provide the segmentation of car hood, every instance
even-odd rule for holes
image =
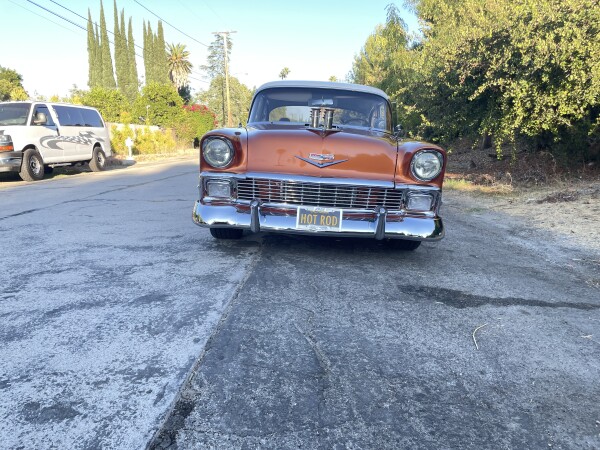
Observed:
[[[331,177],[354,178],[387,181],[394,181],[397,155],[397,141],[389,134],[378,131],[362,129],[349,129],[330,131],[272,124],[248,127],[248,150],[247,169],[251,172],[260,172],[294,174],[321,177]]]

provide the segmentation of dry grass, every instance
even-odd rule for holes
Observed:
[[[457,190],[457,191],[497,196],[511,194],[513,193],[513,186],[510,184],[500,183],[493,181],[486,184],[482,184],[462,178],[450,176],[448,173],[444,181],[444,189]]]
[[[192,157],[193,156],[198,156],[199,149],[189,148],[172,151],[168,153],[148,154],[140,154],[133,157],[136,162],[154,162],[171,159]],[[116,155],[115,160],[125,160],[127,156],[125,155]]]

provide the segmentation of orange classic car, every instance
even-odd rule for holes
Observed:
[[[409,250],[415,250],[422,241],[436,241],[444,236],[443,220],[438,216],[446,159],[446,152],[436,145],[402,138],[392,122],[392,108],[388,96],[379,89],[355,84],[283,80],[265,84],[257,89],[252,101],[247,127],[214,129],[203,136],[200,143],[200,169],[199,198],[194,204],[193,219],[196,224],[208,228],[216,239],[238,239],[244,231],[316,234],[331,236],[365,237],[392,242],[397,246]]]

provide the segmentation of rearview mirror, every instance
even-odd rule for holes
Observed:
[[[319,107],[331,106],[335,105],[333,99],[326,99],[322,98],[320,99],[311,99],[309,102],[309,106],[314,107]]]

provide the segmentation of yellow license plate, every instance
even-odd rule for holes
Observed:
[[[342,215],[342,210],[329,208],[315,207],[298,207],[297,212],[297,219],[296,228],[300,230],[317,231],[341,231]]]

